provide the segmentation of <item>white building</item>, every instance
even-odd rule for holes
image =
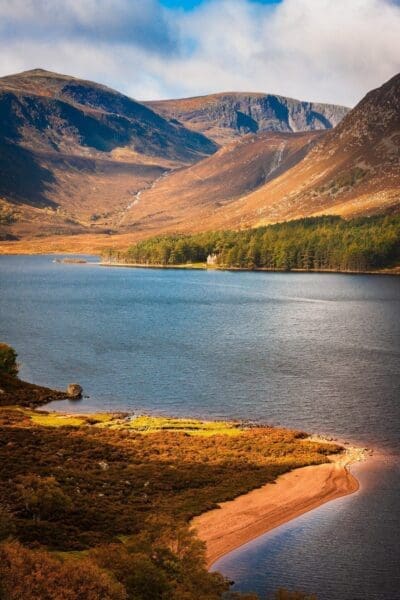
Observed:
[[[207,265],[216,265],[218,261],[218,257],[217,254],[213,253],[214,254],[209,254],[207,257]]]

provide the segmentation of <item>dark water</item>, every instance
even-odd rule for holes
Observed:
[[[181,415],[241,418],[302,428],[311,432],[327,433],[378,449],[375,459],[354,469],[363,486],[357,494],[330,503],[237,550],[214,565],[236,581],[236,590],[256,590],[263,596],[280,585],[317,593],[320,600],[400,600],[400,475],[399,468],[400,432],[400,278],[311,274],[273,274],[101,268],[95,265],[53,264],[51,257],[0,257],[0,338],[18,348],[23,377],[39,383],[62,388],[72,381],[80,382],[90,397],[79,404],[60,403],[54,408],[72,410],[119,409]]]

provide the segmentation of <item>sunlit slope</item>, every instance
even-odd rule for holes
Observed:
[[[167,231],[180,230],[195,231],[225,224],[224,213],[243,196],[263,186],[266,182],[274,179],[301,160],[321,136],[320,132],[293,133],[264,133],[246,136],[221,148],[217,153],[189,168],[178,170],[161,178],[150,188],[142,193],[125,216],[123,225],[135,224],[139,230]]]
[[[400,74],[370,93],[333,129],[292,133],[298,125],[291,121],[291,131],[259,131],[244,135],[246,128],[241,127],[235,139],[219,148],[204,136],[189,130],[173,119],[168,121],[147,108],[103,86],[40,71],[35,71],[0,80],[0,145],[0,237],[3,251],[94,250],[110,246],[126,247],[136,240],[162,233],[188,233],[218,229],[238,229],[321,214],[338,214],[346,217],[399,212],[400,198]],[[47,103],[60,104],[78,118],[79,124],[64,120],[63,112],[40,110]],[[105,127],[114,133],[99,139],[97,133]],[[87,123],[97,122],[96,136]],[[22,240],[20,244],[12,241],[14,235]],[[157,125],[149,127],[150,116]],[[84,233],[89,243],[83,243]]]
[[[285,173],[254,192],[241,198],[226,217],[233,223],[239,215],[247,223],[252,225],[327,213],[351,216],[398,212],[400,205],[400,74],[381,87],[369,93],[334,130],[327,132],[303,160]]]
[[[172,185],[177,181],[178,173],[164,179],[161,188],[157,185],[147,199],[153,215],[147,219],[159,227],[169,224],[168,230],[175,228],[184,231],[219,228],[240,228],[322,214],[339,214],[347,217],[361,215],[399,212],[400,201],[400,74],[381,87],[369,93],[344,119],[335,129],[323,132],[313,146],[309,145],[300,160],[281,164],[280,169],[265,181],[247,192],[244,184],[241,195],[235,198],[230,189],[243,172],[249,173],[242,155],[232,153],[230,145],[226,148],[233,161],[225,179],[220,196],[214,197],[214,163],[222,173],[223,151],[190,169],[180,179],[180,186]],[[261,145],[269,144],[267,136],[259,139]],[[196,174],[203,178],[200,185],[194,181]],[[162,210],[155,216],[157,201]],[[169,202],[173,195],[175,203]],[[248,160],[254,160],[255,154]]]

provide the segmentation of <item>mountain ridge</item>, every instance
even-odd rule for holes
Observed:
[[[20,101],[30,99],[30,103],[26,108],[26,116],[30,116],[28,111],[35,99],[44,103],[44,111],[49,101],[51,109],[56,110],[61,102],[60,112],[64,111],[67,104],[72,109],[79,110],[89,119],[100,113],[103,119],[103,128],[98,135],[100,143],[102,133],[104,138],[103,144],[96,145],[96,139],[86,140],[88,145],[100,151],[107,151],[116,146],[133,142],[138,145],[138,150],[151,156],[160,156],[189,162],[198,158],[192,154],[198,152],[202,154],[211,153],[217,149],[215,144],[200,134],[187,131],[181,124],[169,122],[147,107],[123,94],[101,84],[39,69],[0,78],[0,91],[1,95],[14,94]],[[38,127],[42,124],[39,118],[34,124]],[[165,156],[167,150],[172,150],[172,156]],[[112,130],[107,140],[107,127]],[[149,131],[150,124],[156,132]]]
[[[0,239],[36,240],[41,248],[47,235],[51,248],[67,248],[66,236],[84,234],[102,245],[112,243],[128,245],[137,239],[160,233],[183,233],[226,228],[238,229],[320,214],[337,214],[347,217],[362,215],[398,212],[400,203],[400,74],[372,91],[332,129],[318,129],[319,121],[311,114],[308,124],[304,111],[297,115],[296,127],[305,122],[310,131],[294,133],[289,128],[287,110],[282,119],[275,119],[274,105],[261,114],[258,131],[248,133],[245,126],[236,132],[230,128],[232,106],[216,117],[214,141],[170,116],[166,117],[110,88],[89,81],[37,69],[0,79]],[[222,129],[225,138],[215,142]],[[3,252],[13,243],[3,242]],[[262,93],[251,97],[266,98]]]
[[[224,144],[244,134],[265,131],[296,132],[328,129],[337,125],[350,109],[346,107],[336,105],[303,101],[279,95],[247,92],[221,92],[214,94],[187,98],[146,102],[146,105],[156,110],[166,117],[178,119],[187,127],[204,134],[220,144]]]

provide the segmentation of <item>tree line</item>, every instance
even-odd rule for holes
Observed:
[[[215,256],[215,265],[224,268],[262,269],[289,271],[293,269],[307,270],[364,271],[378,269],[396,264],[400,259],[400,215],[364,217],[345,220],[338,216],[311,217],[257,228],[238,231],[207,232],[190,235],[176,235],[158,236],[139,242],[124,252],[108,250],[103,258],[114,262],[150,265],[181,265],[206,262],[208,256]]]

